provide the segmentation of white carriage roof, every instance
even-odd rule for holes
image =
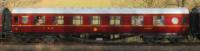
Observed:
[[[36,14],[45,13],[49,13],[64,14],[72,14],[76,13],[83,14],[188,14],[189,12],[190,11],[186,8],[14,8],[12,11],[12,13],[19,13],[17,14],[24,13],[38,13]]]

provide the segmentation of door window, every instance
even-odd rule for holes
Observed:
[[[19,23],[19,17],[18,16],[14,16],[14,23],[17,24]]]

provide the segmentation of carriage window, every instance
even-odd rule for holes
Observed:
[[[63,25],[64,23],[64,16],[58,16],[54,17],[54,21],[53,19],[55,25]]]
[[[144,22],[143,16],[132,16],[131,19],[131,24],[135,26],[141,26],[145,23]]]
[[[79,25],[83,24],[83,17],[81,16],[74,16],[73,19],[72,23],[73,21],[73,25]]]
[[[45,23],[45,16],[37,16],[35,17],[34,18],[34,24],[37,25],[44,25]]]
[[[182,20],[183,24],[187,24],[187,17],[183,17],[183,22]]]
[[[119,16],[111,16],[110,19],[110,24],[113,25],[120,25],[120,23],[121,17]]]
[[[14,16],[14,21],[17,25],[19,23],[19,19],[18,16]]]
[[[164,24],[164,16],[154,16],[153,21],[153,25],[158,26],[163,26]]]
[[[28,22],[28,16],[22,16],[22,22],[23,24],[27,24]]]
[[[92,23],[90,24],[95,25],[99,25],[100,23],[100,16],[92,16]]]

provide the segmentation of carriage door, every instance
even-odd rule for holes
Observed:
[[[11,13],[8,8],[6,8],[3,10],[2,19],[2,32],[11,32],[11,28],[12,22]]]

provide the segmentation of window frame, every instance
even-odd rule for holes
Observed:
[[[131,16],[131,25],[134,26],[144,26],[144,16]]]
[[[187,18],[189,18],[187,16],[183,16],[182,23],[184,25],[188,24]],[[178,18],[178,17],[177,16],[177,18]]]
[[[72,21],[72,25],[82,25],[83,23],[83,16],[73,16]]]
[[[90,20],[91,25],[100,25],[101,23],[101,17],[99,16],[94,16],[90,17],[91,22]]]
[[[46,16],[34,16],[34,25],[45,25],[46,23]],[[41,24],[37,24],[39,23],[39,19],[43,20],[42,21],[42,23]]]
[[[109,24],[112,25],[121,25],[122,16],[110,16],[109,19],[110,17]]]
[[[53,19],[53,25],[59,25],[64,25],[64,16],[54,16]],[[62,21],[62,23],[60,24],[59,21]]]
[[[19,16],[13,16],[14,22],[14,24],[19,24],[20,21],[18,20],[20,19]]]
[[[153,16],[153,26],[164,26],[165,24],[165,16],[161,15],[157,16]],[[160,22],[159,23],[158,25],[157,23],[158,20],[157,19],[159,19]],[[160,17],[161,19],[157,18]],[[155,21],[155,19],[156,19],[156,20]],[[161,25],[161,23],[162,23],[162,24]]]

